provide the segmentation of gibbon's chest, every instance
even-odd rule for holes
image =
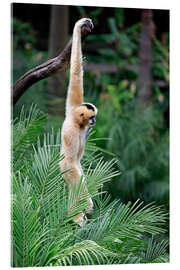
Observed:
[[[87,140],[89,132],[89,127],[85,127],[85,129],[80,132],[79,137],[79,152],[80,156],[82,154],[84,150],[85,144]]]

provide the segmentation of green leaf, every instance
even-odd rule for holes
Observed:
[[[145,262],[151,263],[152,262],[167,262],[168,260],[168,255],[167,251],[168,245],[169,244],[167,240],[163,240],[160,242],[155,241],[153,237],[150,239],[149,239],[147,248],[142,254],[142,261]]]
[[[100,243],[111,241],[114,239],[123,237],[136,239],[140,239],[143,233],[157,234],[165,232],[165,229],[159,227],[166,221],[166,217],[165,213],[160,209],[162,208],[149,204],[142,207],[142,201],[140,204],[138,199],[131,207],[131,203],[125,204],[127,205],[115,201],[106,208],[106,211],[102,211],[103,214],[97,218],[95,222],[88,226],[88,225],[84,228],[77,234],[78,238],[86,239],[90,239],[94,241],[98,241]]]
[[[28,183],[28,179],[26,177],[23,181],[21,174],[19,172],[18,178],[14,176],[13,183],[13,195],[12,216],[13,220],[12,225],[12,230],[13,252],[13,258],[12,265],[17,267],[18,266],[20,267],[33,266],[37,264],[38,258],[39,250],[41,250],[44,242],[45,242],[47,234],[47,227],[40,223],[39,208],[34,208],[33,206],[31,194],[32,190],[32,186]]]
[[[12,139],[13,137],[12,152],[12,156],[13,168],[14,172],[24,165],[22,161],[25,157],[25,155],[29,155],[31,153],[29,153],[32,149],[32,144],[36,144],[38,138],[41,132],[44,127],[44,124],[46,119],[46,115],[41,113],[38,109],[36,105],[32,105],[30,109],[29,113],[25,112],[24,108],[23,106],[20,114],[19,119],[14,120],[13,127],[13,134]]]
[[[65,265],[63,266],[70,265],[83,265],[100,264],[104,264],[108,262],[108,257],[113,256],[114,256],[113,252],[111,252],[100,246],[95,242],[90,240],[87,240],[77,243],[73,246],[64,250],[61,254],[57,255],[58,260],[58,264],[55,265]],[[74,264],[71,263],[73,262]]]

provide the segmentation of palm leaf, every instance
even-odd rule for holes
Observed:
[[[88,190],[91,196],[95,196],[100,188],[102,188],[103,184],[109,181],[114,177],[119,175],[120,173],[119,171],[115,170],[115,166],[117,162],[116,158],[109,161],[105,161],[101,158],[95,166],[94,168],[92,163],[86,172],[85,179],[87,184]]]
[[[135,239],[139,239],[142,237],[142,233],[147,232],[147,233],[156,234],[165,232],[165,229],[159,227],[166,221],[166,217],[165,213],[160,209],[162,208],[149,204],[142,207],[142,202],[138,203],[139,200],[131,206],[131,203],[125,204],[119,203],[118,201],[114,201],[109,207],[110,208],[106,207],[106,211],[98,218],[92,223],[83,228],[79,231],[77,235],[78,239],[88,239],[98,241],[99,243],[103,243],[107,241],[113,241],[119,238],[126,237]]]
[[[13,253],[13,260],[12,262],[13,266],[23,266],[21,267],[37,265],[39,250],[41,250],[41,247],[46,238],[47,233],[47,229],[44,225],[40,224],[39,212],[39,208],[34,208],[31,195],[32,190],[32,186],[28,182],[27,178],[23,179],[21,174],[19,173],[18,177],[14,176],[13,183],[13,192],[14,196],[12,208],[12,214],[13,220],[12,229]]]
[[[64,181],[62,178],[63,172],[60,171],[60,166],[59,164],[62,159],[60,156],[60,150],[59,146],[60,142],[60,134],[58,133],[56,138],[53,129],[52,132],[45,135],[43,140],[42,147],[39,139],[37,146],[33,148],[32,158],[33,162],[26,162],[26,170],[28,174],[34,190],[34,198],[37,204],[45,209],[43,209],[44,212],[48,201],[52,202],[53,199],[56,200],[58,194],[61,194],[64,187]]]
[[[23,166],[23,159],[25,154],[29,154],[29,150],[32,149],[32,144],[35,144],[37,141],[37,139],[41,132],[44,127],[44,123],[46,119],[46,115],[41,113],[40,110],[38,110],[36,105],[32,105],[29,112],[25,112],[24,108],[23,106],[20,114],[19,119],[17,119],[13,122],[12,137],[13,141],[12,148],[12,156],[13,168],[14,172]]]
[[[94,264],[92,265],[99,264],[104,264],[108,262],[108,257],[113,256],[115,255],[113,253],[98,245],[95,241],[86,240],[81,242],[77,243],[69,248],[65,249],[61,254],[57,255],[58,259],[58,263],[56,265],[87,265]]]
[[[163,240],[160,242],[156,242],[153,237],[150,240],[149,238],[147,249],[142,254],[142,262],[161,262],[167,262],[168,260],[168,255],[167,251],[168,245],[169,244],[167,240]]]

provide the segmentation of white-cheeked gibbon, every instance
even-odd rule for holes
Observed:
[[[67,97],[66,104],[66,116],[62,127],[61,134],[61,154],[65,157],[60,163],[60,167],[62,171],[69,170],[63,174],[64,179],[68,182],[70,188],[72,188],[73,184],[80,180],[83,176],[83,172],[80,161],[81,161],[84,151],[85,145],[88,135],[89,128],[95,125],[96,121],[97,109],[93,104],[88,103],[84,103],[83,98],[83,69],[82,65],[83,59],[82,59],[81,36],[81,28],[84,27],[90,32],[93,27],[92,19],[83,18],[76,22],[73,32],[70,65],[70,77]],[[85,215],[82,212],[72,220],[81,226],[83,225]],[[88,209],[85,210],[89,213],[93,211],[93,203],[91,198],[89,196],[88,201]]]

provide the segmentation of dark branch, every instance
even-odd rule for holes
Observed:
[[[52,59],[51,59],[44,63],[30,70],[26,73],[17,81],[13,87],[13,105],[15,105],[19,99],[28,88],[37,82],[54,74],[61,71],[66,69],[69,64],[71,51],[72,40],[69,41],[69,42],[61,53],[56,57]],[[90,29],[86,27],[82,27],[81,31],[82,35],[82,39],[83,41],[88,34],[89,34],[90,30]]]
[[[138,89],[139,87],[138,94],[138,101],[142,104],[147,104],[151,103],[152,99],[152,86],[153,82],[152,77],[152,40],[154,33],[153,15],[153,11],[150,9],[146,10],[142,10],[142,16],[141,20],[142,24],[140,40],[139,58],[140,62],[140,66],[138,82]]]

